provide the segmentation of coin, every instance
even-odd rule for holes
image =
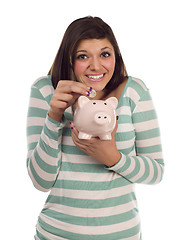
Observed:
[[[96,92],[93,88],[90,92],[89,96],[90,98],[94,98],[96,96]]]

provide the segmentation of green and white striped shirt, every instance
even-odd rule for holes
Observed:
[[[70,106],[65,112],[61,123],[54,121],[48,116],[49,104],[54,92],[51,81],[51,76],[38,79],[32,86],[28,113],[27,126],[28,150],[27,164],[28,172],[33,183],[36,188],[41,191],[50,191],[44,207],[39,216],[37,226],[37,232],[34,239],[40,240],[44,239],[57,240],[67,239],[76,240],[116,240],[120,239],[133,240],[137,240],[141,239],[140,222],[134,188],[135,183],[152,184],[156,184],[160,182],[162,178],[164,166],[160,139],[159,128],[156,113],[148,89],[142,81],[133,77],[129,77],[118,103],[116,113],[119,117],[118,124],[118,128],[115,136],[117,148],[120,152],[122,156],[119,162],[111,168],[105,166],[82,151],[73,143],[70,130],[69,121],[73,121],[73,114]]]

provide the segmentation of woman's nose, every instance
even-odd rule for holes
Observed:
[[[90,63],[90,70],[94,71],[98,71],[99,70],[101,66],[100,59],[96,58],[93,58]]]

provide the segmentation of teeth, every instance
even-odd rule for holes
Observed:
[[[87,75],[88,78],[97,79],[102,78],[104,74],[100,74],[102,75],[95,75],[97,76],[91,75]]]

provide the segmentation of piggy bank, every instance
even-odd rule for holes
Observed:
[[[79,132],[78,138],[81,139],[91,139],[91,137],[98,137],[102,140],[111,140],[112,138],[111,133],[114,129],[116,124],[116,115],[115,110],[117,106],[118,102],[117,98],[113,97],[111,97],[106,100],[90,100],[86,97],[81,95],[78,99],[78,106],[74,114],[74,124]]]

